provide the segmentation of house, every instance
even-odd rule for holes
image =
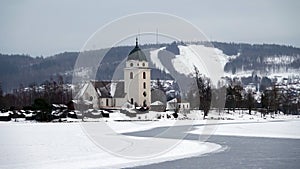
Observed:
[[[190,111],[190,103],[184,100],[181,100],[180,104],[179,102],[178,105],[178,109],[179,111],[177,112],[184,114],[191,112]]]
[[[163,102],[157,101],[154,102],[150,104],[152,105],[149,107],[151,107],[151,111],[162,112],[166,111],[166,106]]]
[[[173,99],[167,102],[167,106],[166,109],[170,111],[173,111],[178,110],[178,114],[179,113],[185,114],[190,112],[190,103],[184,100],[177,101],[179,100],[176,98]]]

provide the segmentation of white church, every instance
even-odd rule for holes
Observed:
[[[149,107],[151,103],[151,86],[150,82],[151,78],[151,69],[149,68],[149,64],[144,53],[139,47],[138,43],[138,39],[136,39],[136,44],[129,54],[126,61],[124,71],[124,80],[116,81],[92,81],[85,83],[78,93],[76,95],[74,99],[76,100],[80,100],[92,105],[94,109],[105,108],[120,108],[127,105],[132,105],[136,107]]]

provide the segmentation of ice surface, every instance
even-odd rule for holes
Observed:
[[[281,138],[285,138],[300,139],[300,131],[298,130],[300,126],[300,119],[296,119],[292,120],[272,120],[266,121],[260,120],[262,121],[252,120],[248,121],[242,120],[226,120],[228,121],[221,120],[216,123],[215,128],[214,135],[240,136],[253,137],[258,137]],[[193,131],[192,131],[188,133],[203,135],[201,134],[206,134],[205,128],[202,125],[201,127],[197,127],[197,129]]]

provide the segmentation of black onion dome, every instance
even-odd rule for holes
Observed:
[[[146,56],[143,51],[139,48],[138,44],[138,40],[136,38],[136,45],[134,49],[132,49],[128,56],[127,60],[134,60],[143,61],[147,61]]]

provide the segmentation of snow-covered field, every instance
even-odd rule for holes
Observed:
[[[270,117],[263,119],[258,116],[242,114],[232,115],[221,115],[236,120],[169,120],[165,119],[158,121],[130,122],[117,122],[113,121],[99,122],[73,123],[33,123],[11,122],[0,122],[0,132],[1,136],[0,143],[0,168],[112,168],[129,167],[148,164],[200,155],[222,150],[222,147],[218,144],[193,140],[185,140],[169,139],[157,137],[152,138],[128,136],[120,135],[120,133],[149,130],[150,129],[160,127],[174,126],[197,125],[191,130],[186,132],[199,135],[207,134],[240,136],[286,138],[300,139],[300,120],[298,116],[279,116],[274,119]],[[92,136],[93,132],[100,133],[103,145],[97,145],[97,138]],[[137,154],[150,151],[157,152],[161,152],[148,157],[141,155],[139,159]],[[160,151],[163,144],[174,144],[164,151]],[[89,126],[95,127],[98,126],[95,131],[90,132]],[[127,156],[122,156],[127,153],[131,153],[136,155],[131,157]],[[210,118],[218,115],[211,113]],[[109,148],[114,149],[109,153]]]

